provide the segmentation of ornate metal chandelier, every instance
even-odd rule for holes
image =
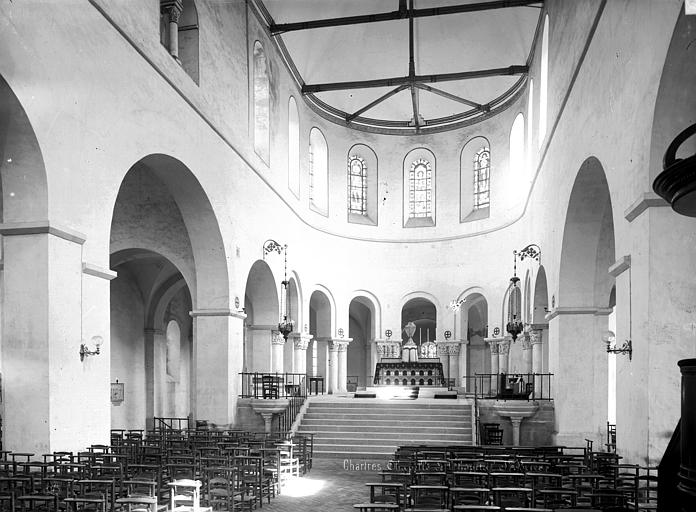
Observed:
[[[524,328],[522,320],[522,297],[521,290],[518,284],[520,280],[516,275],[516,265],[518,254],[521,262],[528,257],[535,258],[540,264],[541,251],[538,245],[534,244],[530,244],[519,251],[513,250],[513,257],[514,261],[513,268],[513,276],[510,280],[510,284],[508,288],[508,310],[506,330],[512,337],[513,343]]]
[[[276,240],[268,240],[263,244],[264,256],[270,252],[275,251],[279,254],[282,252],[284,253],[284,278],[281,283],[282,291],[281,289],[280,299],[278,331],[282,334],[285,342],[294,329],[294,321],[290,317],[291,304],[289,290],[289,281],[287,277],[287,244],[281,246]]]

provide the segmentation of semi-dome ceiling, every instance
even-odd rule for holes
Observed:
[[[506,107],[525,82],[536,33],[540,24],[542,1],[507,0],[493,1],[449,0],[255,0],[258,9],[310,105],[324,117],[354,128],[393,133],[421,133],[453,128],[479,120]]]

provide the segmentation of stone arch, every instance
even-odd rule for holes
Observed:
[[[660,79],[654,110],[650,152],[649,185],[663,169],[662,161],[666,150],[673,139],[683,130],[696,122],[696,98],[687,84],[693,84],[696,79],[696,54],[693,50],[693,35],[696,31],[696,21],[694,16],[686,15],[683,6],[677,18]],[[677,158],[696,153],[696,137],[692,137],[680,147]]]
[[[48,295],[47,271],[38,267],[48,267],[45,245],[33,242],[28,235],[47,238],[50,233],[71,242],[84,242],[49,222],[47,174],[42,151],[31,121],[20,100],[8,82],[0,75],[0,212],[3,270],[0,281],[2,328],[0,332],[1,359],[3,382],[2,438],[4,448],[42,453],[52,450],[51,445],[53,436],[63,437],[66,442],[63,446],[77,446],[74,440],[70,441],[71,432],[53,432],[54,423],[49,418],[48,412],[53,403],[49,396],[51,374],[48,347],[55,337],[48,309],[56,299]],[[83,335],[73,326],[81,322],[71,301],[64,323],[74,325],[66,330],[62,326],[60,338]],[[69,383],[60,381],[67,397],[83,383],[72,378]],[[66,418],[65,425],[83,418]],[[27,414],[27,404],[31,404],[33,414]],[[75,268],[82,262],[74,261]]]
[[[403,341],[407,341],[407,337],[403,330],[406,324],[411,321],[415,323],[416,327],[416,331],[413,337],[414,341],[419,345],[428,341],[435,341],[437,337],[438,315],[440,311],[440,305],[438,300],[430,293],[417,291],[410,293],[403,297],[400,305],[401,317],[401,332],[400,336]]]
[[[25,110],[9,84],[0,75],[0,154],[1,206],[0,211],[2,216],[0,220],[4,223],[18,222],[45,221],[49,218],[48,209],[48,189],[46,171],[42,152],[34,130]]]
[[[279,317],[279,293],[273,273],[267,262],[263,260],[256,260],[252,265],[249,271],[246,283],[244,304],[247,315],[246,320],[244,354],[245,367],[247,371],[258,372],[266,372],[271,371],[272,348],[271,344],[273,333],[277,328]]]
[[[349,336],[352,340],[347,349],[347,369],[350,384],[357,377],[356,386],[368,386],[371,382],[370,377],[377,359],[376,349],[373,342],[381,334],[381,317],[379,301],[374,294],[365,290],[357,290],[352,292],[350,296],[348,317],[349,321]]]
[[[606,331],[610,310],[608,306],[610,292],[615,280],[607,271],[615,261],[613,212],[611,196],[603,166],[597,158],[589,157],[582,164],[576,176],[568,202],[561,248],[556,308],[550,313],[549,371],[558,377],[554,384],[557,409],[557,442],[576,441],[589,437],[601,442],[606,433],[607,401],[607,354],[602,348],[601,335]],[[580,396],[577,392],[578,388],[584,390]]]
[[[172,197],[185,228],[184,235],[190,247],[190,254],[183,254],[179,257],[174,253],[161,250],[168,259],[177,260],[191,291],[194,309],[227,309],[231,308],[229,272],[226,253],[217,217],[207,194],[194,174],[183,162],[168,155],[160,154],[151,154],[140,159],[132,166],[122,181],[121,190],[129,177],[140,174],[149,174],[155,177]],[[158,240],[152,238],[139,241],[129,237],[128,233],[120,233],[118,238],[114,239],[114,227],[119,219],[115,218],[117,204],[119,200],[118,195],[114,201],[112,224],[111,252],[137,247],[150,250]],[[147,222],[146,211],[141,209],[138,218],[131,216],[128,220],[134,223]],[[145,198],[136,196],[133,204],[140,206],[146,203]],[[178,240],[179,248],[183,250],[180,246],[184,241]],[[172,242],[171,236],[166,242]]]

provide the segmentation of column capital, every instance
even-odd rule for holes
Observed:
[[[169,15],[169,21],[174,23],[178,23],[180,15],[183,11],[183,0],[160,0],[160,10],[161,14]]]
[[[437,352],[439,356],[448,355],[446,356],[460,355],[461,346],[459,341],[437,341]]]
[[[352,340],[352,338],[335,338],[330,340],[330,350],[340,352],[346,352],[348,346]]]
[[[274,345],[284,345],[286,341],[281,332],[277,330],[272,330],[271,333],[271,344]]]
[[[533,323],[529,325],[531,331],[548,329],[549,325],[548,323]]]
[[[499,349],[499,353],[502,355],[507,355],[509,352],[512,341],[511,337],[507,337],[498,343]]]
[[[542,331],[537,329],[533,330],[529,333],[530,344],[533,345],[537,345],[542,343]]]
[[[300,350],[307,350],[309,342],[313,339],[313,335],[309,334],[291,333],[290,337],[293,341],[295,349]]]
[[[522,346],[522,350],[527,350],[531,349],[531,333],[522,333],[519,337]]]

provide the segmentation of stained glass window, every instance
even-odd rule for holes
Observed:
[[[490,203],[490,151],[488,147],[483,147],[475,154],[473,163],[474,171],[474,209],[480,209],[489,207]]]
[[[412,163],[409,173],[409,218],[428,217],[432,217],[432,171],[430,162],[421,158]]]
[[[363,216],[367,215],[367,165],[364,159],[355,155],[349,157],[348,161],[349,183],[349,212]]]

